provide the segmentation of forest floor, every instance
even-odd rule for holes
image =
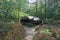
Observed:
[[[26,35],[25,40],[32,40],[32,39],[34,36],[38,31],[35,31],[36,27],[25,27]],[[52,25],[42,25],[46,27],[48,26],[49,27]]]
[[[25,27],[26,35],[25,40],[32,40],[33,36],[38,32],[34,30],[36,29],[32,27]]]

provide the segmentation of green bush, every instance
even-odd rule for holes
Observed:
[[[55,19],[50,19],[52,18],[48,19],[46,18],[43,23],[50,24],[52,24],[54,20]]]
[[[60,28],[51,27],[49,30],[46,26],[43,27],[42,25],[42,29],[41,27],[38,32],[33,38],[33,40],[60,40]],[[53,37],[53,35],[54,35],[54,36]]]
[[[10,22],[9,23],[3,23],[4,22],[0,23],[0,30],[2,30],[2,34],[0,33],[0,38],[1,40],[24,40],[24,37],[25,37],[25,31],[24,31],[24,26],[21,25],[20,23]],[[2,35],[4,35],[2,36]]]

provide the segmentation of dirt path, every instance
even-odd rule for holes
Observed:
[[[33,36],[38,32],[34,30],[37,28],[36,27],[40,27],[38,26],[35,27],[35,28],[31,27],[25,27],[26,35],[25,39],[28,40],[32,40]],[[49,27],[51,26],[46,24],[42,26]]]
[[[38,32],[34,30],[36,29],[35,28],[25,27],[26,35],[25,40],[32,40],[33,36]]]

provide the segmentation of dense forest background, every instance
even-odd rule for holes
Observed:
[[[60,19],[60,10],[59,12],[60,8],[60,1],[58,0],[36,0],[31,2],[28,0],[0,0],[0,20],[2,21],[6,21],[4,22],[8,21],[12,22],[10,21],[20,21],[20,18],[23,16],[28,16],[29,15],[36,16],[42,19],[47,23],[53,22],[55,19],[55,21],[59,21]]]

